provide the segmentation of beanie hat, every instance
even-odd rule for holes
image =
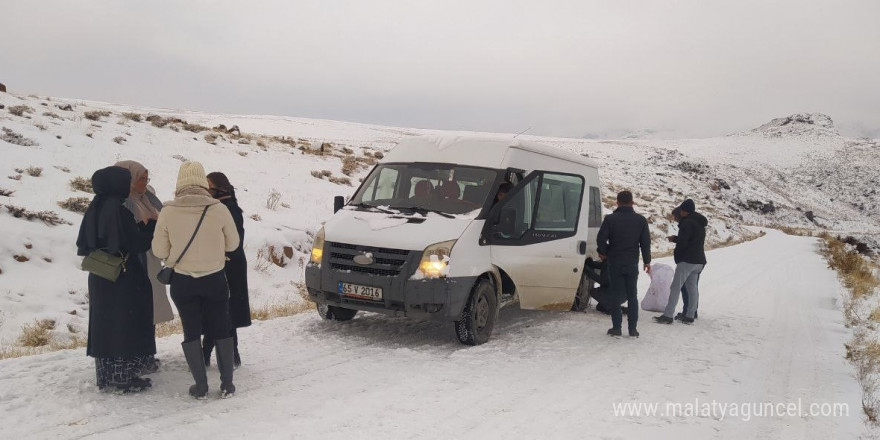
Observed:
[[[208,184],[205,172],[203,166],[198,162],[184,162],[179,169],[176,188],[176,191],[180,191],[184,187],[196,186],[208,189]]]
[[[686,212],[691,213],[695,212],[695,204],[692,199],[686,199],[679,207],[678,209]]]

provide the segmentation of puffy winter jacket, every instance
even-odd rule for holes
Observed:
[[[679,234],[675,240],[676,246],[674,252],[674,263],[707,264],[704,248],[705,244],[706,227],[708,224],[708,219],[699,213],[695,212],[682,218],[679,224]]]

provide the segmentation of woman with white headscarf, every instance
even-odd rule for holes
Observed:
[[[130,193],[124,204],[134,215],[136,222],[146,223],[150,220],[157,220],[163,203],[156,197],[154,189],[149,184],[149,172],[143,165],[135,161],[127,160],[118,162],[114,165],[129,170],[132,176]],[[166,286],[157,280],[156,275],[162,268],[161,260],[154,255],[151,249],[142,256],[151,283],[153,296],[153,320],[154,324],[172,320],[174,316],[167,294]],[[158,367],[158,363],[152,359],[145,361],[144,374],[155,371]]]

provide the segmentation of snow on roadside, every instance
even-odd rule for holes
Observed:
[[[235,372],[238,393],[231,400],[216,399],[218,372],[210,368],[211,399],[197,402],[185,395],[190,379],[179,346],[179,335],[158,341],[163,370],[153,376],[154,388],[142,395],[118,396],[96,392],[92,362],[81,349],[0,361],[0,405],[9,438],[182,438],[224,438],[240,436],[267,438],[662,438],[842,439],[877,434],[863,424],[859,387],[844,356],[844,344],[851,334],[843,325],[840,302],[842,288],[817,251],[818,240],[770,231],[766,237],[745,244],[709,252],[710,263],[701,280],[700,318],[693,326],[649,323],[650,313],[641,313],[641,339],[610,338],[604,334],[610,318],[592,311],[586,313],[525,311],[510,307],[503,309],[492,341],[479,347],[463,347],[456,340],[450,324],[418,322],[364,313],[347,323],[324,322],[311,313],[259,323],[241,332],[243,367]],[[690,416],[665,414],[667,404],[712,403],[742,408],[764,402],[787,405],[837,404],[848,409],[848,415],[833,417],[809,415],[751,416],[709,413]],[[615,415],[615,404],[659,403],[659,415]],[[647,287],[647,277],[640,277],[640,288]]]

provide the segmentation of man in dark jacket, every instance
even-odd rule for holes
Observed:
[[[669,237],[677,244],[674,251],[674,260],[676,264],[676,269],[670,289],[670,297],[664,314],[653,318],[659,323],[670,324],[674,321],[673,317],[683,285],[687,289],[689,302],[685,315],[680,319],[684,323],[693,323],[699,300],[698,279],[706,263],[704,246],[705,242],[705,229],[708,223],[706,218],[695,211],[695,204],[691,199],[687,199],[680,205],[681,217],[678,236]]]
[[[686,286],[683,284],[681,291],[681,296],[683,308],[681,312],[676,314],[674,318],[676,320],[680,320],[687,315],[686,314],[689,307],[689,298]],[[681,207],[679,206],[672,211],[672,215],[676,223],[680,223],[682,219],[681,214]],[[666,238],[671,242],[675,242],[678,236],[672,235]],[[698,317],[698,309],[695,309],[693,318],[696,320]],[[697,279],[697,284],[699,284],[699,273]]]
[[[598,253],[601,259],[607,260],[610,289],[613,296],[621,301],[611,301],[612,328],[607,331],[608,335],[621,336],[622,313],[620,304],[625,297],[627,301],[628,328],[630,337],[638,337],[637,325],[639,308],[637,295],[638,261],[640,249],[645,271],[650,274],[651,265],[650,236],[647,221],[644,216],[634,213],[632,192],[622,191],[617,196],[617,209],[611,214],[605,217],[598,234]]]

